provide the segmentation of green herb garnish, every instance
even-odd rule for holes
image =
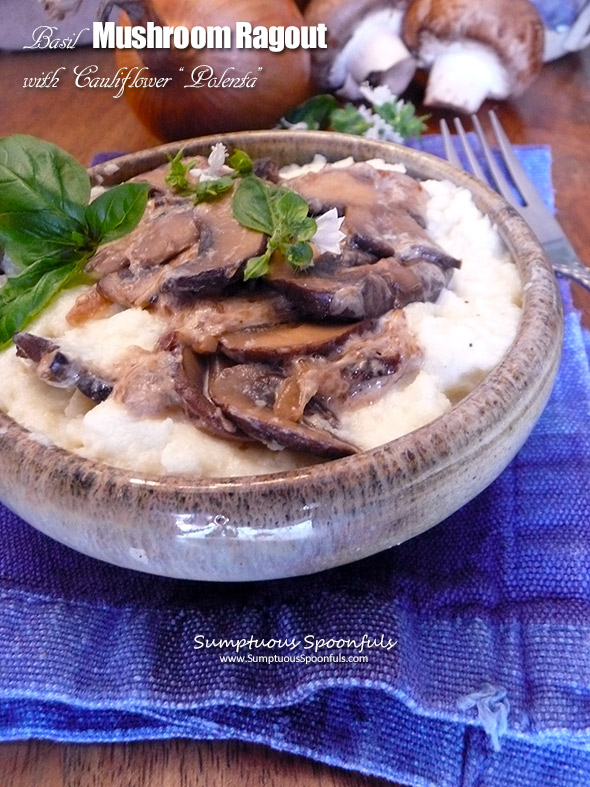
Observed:
[[[240,149],[236,149],[230,156],[228,160],[229,166],[240,176],[244,176],[251,173],[253,170],[253,162],[249,155]]]
[[[331,130],[356,135],[362,135],[371,128],[371,113],[380,117],[387,123],[394,134],[399,134],[404,140],[420,136],[427,129],[426,122],[429,116],[416,116],[414,104],[400,100],[395,100],[372,106],[366,116],[361,113],[355,104],[349,103],[340,106],[334,96],[327,94],[322,94],[313,97],[288,113],[284,119],[288,126],[304,122],[309,130]]]
[[[253,163],[250,157],[243,151],[236,149],[228,160],[228,164],[235,171],[231,173],[212,180],[204,180],[195,185],[189,181],[188,175],[198,162],[194,161],[184,164],[183,159],[184,151],[180,150],[174,157],[170,158],[170,168],[165,178],[166,184],[183,196],[194,196],[194,203],[208,202],[216,199],[231,189],[236,178],[245,176],[251,173],[253,169]]]
[[[187,164],[183,163],[183,151],[181,148],[175,156],[169,159],[170,168],[165,178],[165,182],[174,190],[183,196],[188,196],[195,191],[187,176],[189,171],[196,165],[197,161],[192,161]]]
[[[335,97],[329,94],[321,94],[312,97],[286,114],[285,119],[291,125],[304,122],[309,130],[325,130],[330,126],[332,113],[339,107],[338,103]]]
[[[381,117],[398,133],[405,139],[415,138],[420,136],[427,128],[426,122],[428,115],[420,116],[416,116],[414,104],[399,101],[397,102],[387,102],[375,107],[374,111]]]
[[[214,180],[203,180],[195,186],[188,180],[188,172],[196,163],[182,164],[183,150],[170,160],[170,170],[166,178],[167,184],[185,196],[194,195],[195,203],[215,200],[232,189],[236,180],[241,177],[232,197],[232,208],[235,219],[243,226],[269,236],[265,254],[249,259],[244,272],[244,280],[261,277],[268,273],[273,252],[279,250],[295,270],[307,267],[313,262],[313,252],[309,241],[317,230],[316,222],[308,215],[309,207],[304,198],[289,190],[264,181],[253,174],[253,161],[243,150],[235,150],[227,161],[233,172]]]
[[[349,103],[342,108],[334,110],[331,116],[331,128],[335,131],[361,136],[371,127],[366,121],[355,106]]]
[[[59,291],[81,279],[85,265],[100,244],[119,238],[133,229],[141,219],[147,203],[148,184],[128,183],[113,187],[89,204],[91,186],[87,171],[74,158],[53,144],[25,135],[15,135],[0,139],[0,242],[13,262],[21,269],[18,275],[11,277],[0,291],[0,348],[7,347],[14,333],[23,329],[49,302]]]
[[[272,252],[279,250],[294,268],[299,269],[306,268],[312,263],[313,253],[309,242],[317,230],[316,221],[308,215],[309,207],[304,198],[292,191],[263,181],[255,176],[250,176],[243,179],[236,188],[232,200],[232,209],[235,217],[243,226],[266,234],[269,238],[265,253],[248,261],[244,273],[244,280],[256,278],[268,274]]]

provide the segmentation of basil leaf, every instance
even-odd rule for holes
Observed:
[[[317,232],[317,223],[313,218],[307,217],[298,224],[295,232],[294,233],[300,241],[310,241]]]
[[[88,202],[90,195],[90,180],[84,167],[71,156],[53,144],[25,135],[14,135],[0,139],[0,214],[5,212],[6,205],[10,205],[10,211],[35,213],[46,212],[57,214],[63,219],[72,219],[77,222],[81,221],[83,210],[80,208]]]
[[[331,125],[334,131],[356,135],[363,135],[370,127],[356,108],[351,104],[347,104],[344,108],[335,110],[332,114],[331,119]]]
[[[244,179],[234,192],[232,207],[235,218],[244,226],[269,236],[267,251],[260,257],[252,258],[245,268],[244,279],[256,278],[268,272],[272,253],[279,248],[293,268],[299,269],[307,267],[313,263],[313,250],[308,242],[315,234],[318,228],[315,220],[308,215],[309,207],[306,201],[301,195],[281,187],[267,183],[254,176],[250,176]]]
[[[0,346],[6,346],[16,331],[22,330],[49,302],[59,290],[70,285],[82,274],[84,265],[99,244],[121,237],[135,227],[141,219],[147,203],[148,185],[144,183],[128,183],[110,189],[89,205],[90,181],[85,169],[66,152],[47,142],[23,134],[0,139],[0,240],[15,263],[23,268],[19,274],[9,278],[0,291]]]
[[[0,349],[4,349],[11,343],[13,335],[28,325],[62,288],[66,287],[78,275],[85,260],[71,262],[65,265],[53,260],[39,260],[17,276],[11,277],[0,291]]]
[[[19,265],[28,265],[44,257],[57,256],[66,260],[75,244],[75,234],[85,232],[83,220],[84,207],[90,196],[90,181],[84,168],[72,157],[52,144],[24,135],[15,135],[0,139],[0,238],[11,258]]]
[[[269,249],[262,255],[255,257],[249,259],[244,271],[243,277],[245,281],[263,276],[268,273],[270,266],[271,249]]]
[[[109,189],[103,193],[86,207],[85,215],[90,234],[93,240],[97,244],[109,242],[125,235],[136,227],[144,213],[147,203],[149,187],[148,183],[124,183]]]
[[[296,244],[292,244],[285,247],[284,252],[285,257],[294,268],[301,269],[306,268],[313,264],[313,251],[309,243],[305,242],[301,242]]]
[[[228,161],[229,166],[239,175],[243,176],[251,173],[253,169],[253,162],[249,155],[240,149],[236,149],[229,158]]]
[[[32,213],[25,212],[0,212],[0,238],[9,257],[19,266],[26,266],[46,257],[53,257],[61,259],[68,259],[78,244],[78,238],[84,235],[84,226],[72,220],[63,220],[59,215],[48,212]],[[0,206],[4,200],[0,195]]]
[[[202,202],[212,201],[228,191],[232,188],[234,182],[232,176],[223,176],[215,180],[209,180],[201,181],[194,190],[195,196],[195,204]]]
[[[337,109],[338,103],[334,96],[327,94],[321,94],[311,98],[285,115],[285,120],[290,124],[294,124],[302,122],[306,123],[307,127],[312,130],[325,129],[330,125],[330,119],[333,111]]]
[[[232,208],[235,218],[245,227],[271,236],[275,229],[275,209],[273,205],[277,198],[275,191],[279,189],[266,184],[257,177],[250,176],[240,182],[234,192],[232,200]],[[285,190],[280,189],[281,193]]]
[[[184,150],[182,148],[175,156],[169,158],[170,165],[170,169],[165,178],[165,182],[173,189],[183,196],[187,196],[193,193],[194,189],[187,176],[189,171],[196,165],[197,161],[192,161],[186,164],[183,163]]]
[[[280,216],[285,225],[295,226],[308,216],[309,206],[304,198],[292,191],[285,190],[279,196],[277,200],[275,210]]]

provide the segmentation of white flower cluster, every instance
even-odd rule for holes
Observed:
[[[370,139],[378,139],[403,144],[404,140],[402,136],[387,123],[380,115],[374,112],[368,107],[361,105],[358,108],[359,113],[370,127],[364,132],[363,136]],[[363,83],[360,87],[361,94],[367,103],[374,107],[378,107],[384,104],[389,103],[393,104],[400,110],[404,105],[404,101],[396,97],[387,85],[381,85],[374,88],[370,87],[368,83]]]
[[[203,181],[217,180],[224,175],[232,174],[233,169],[226,165],[225,161],[228,153],[227,149],[223,143],[216,143],[212,148],[207,162],[209,166],[205,169],[199,168],[194,168],[190,170],[190,175]]]

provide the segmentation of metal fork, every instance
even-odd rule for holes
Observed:
[[[460,119],[455,117],[454,123],[471,170],[476,177],[496,190],[522,215],[536,235],[552,264],[554,270],[590,290],[590,269],[582,264],[560,225],[542,200],[535,187],[514,153],[508,138],[494,112],[490,110],[489,115],[496,138],[505,166],[522,198],[524,205],[516,198],[510,185],[493,155],[480,122],[476,115],[472,116],[473,126],[482,148],[490,171],[495,182],[490,184],[474,152]],[[464,170],[446,121],[442,119],[440,125],[447,161]]]

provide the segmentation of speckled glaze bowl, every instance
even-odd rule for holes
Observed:
[[[436,421],[388,444],[360,454],[295,471],[262,476],[198,480],[190,477],[145,477],[82,458],[39,441],[5,415],[0,413],[0,499],[34,527],[79,551],[117,565],[171,577],[218,581],[258,580],[308,574],[363,558],[414,537],[446,518],[492,482],[524,443],[548,398],[557,369],[562,339],[561,305],[555,277],[536,239],[521,218],[500,197],[468,176],[436,158],[402,147],[338,134],[278,131],[228,134],[158,147],[117,159],[117,168],[107,164],[90,170],[94,182],[111,185],[162,164],[182,146],[188,155],[205,154],[218,141],[247,150],[252,157],[269,156],[280,163],[307,162],[319,151],[331,161],[350,155],[360,160],[378,157],[403,164],[416,177],[446,179],[471,190],[480,209],[497,225],[518,266],[523,284],[523,315],[517,338],[501,363],[466,397]]]

